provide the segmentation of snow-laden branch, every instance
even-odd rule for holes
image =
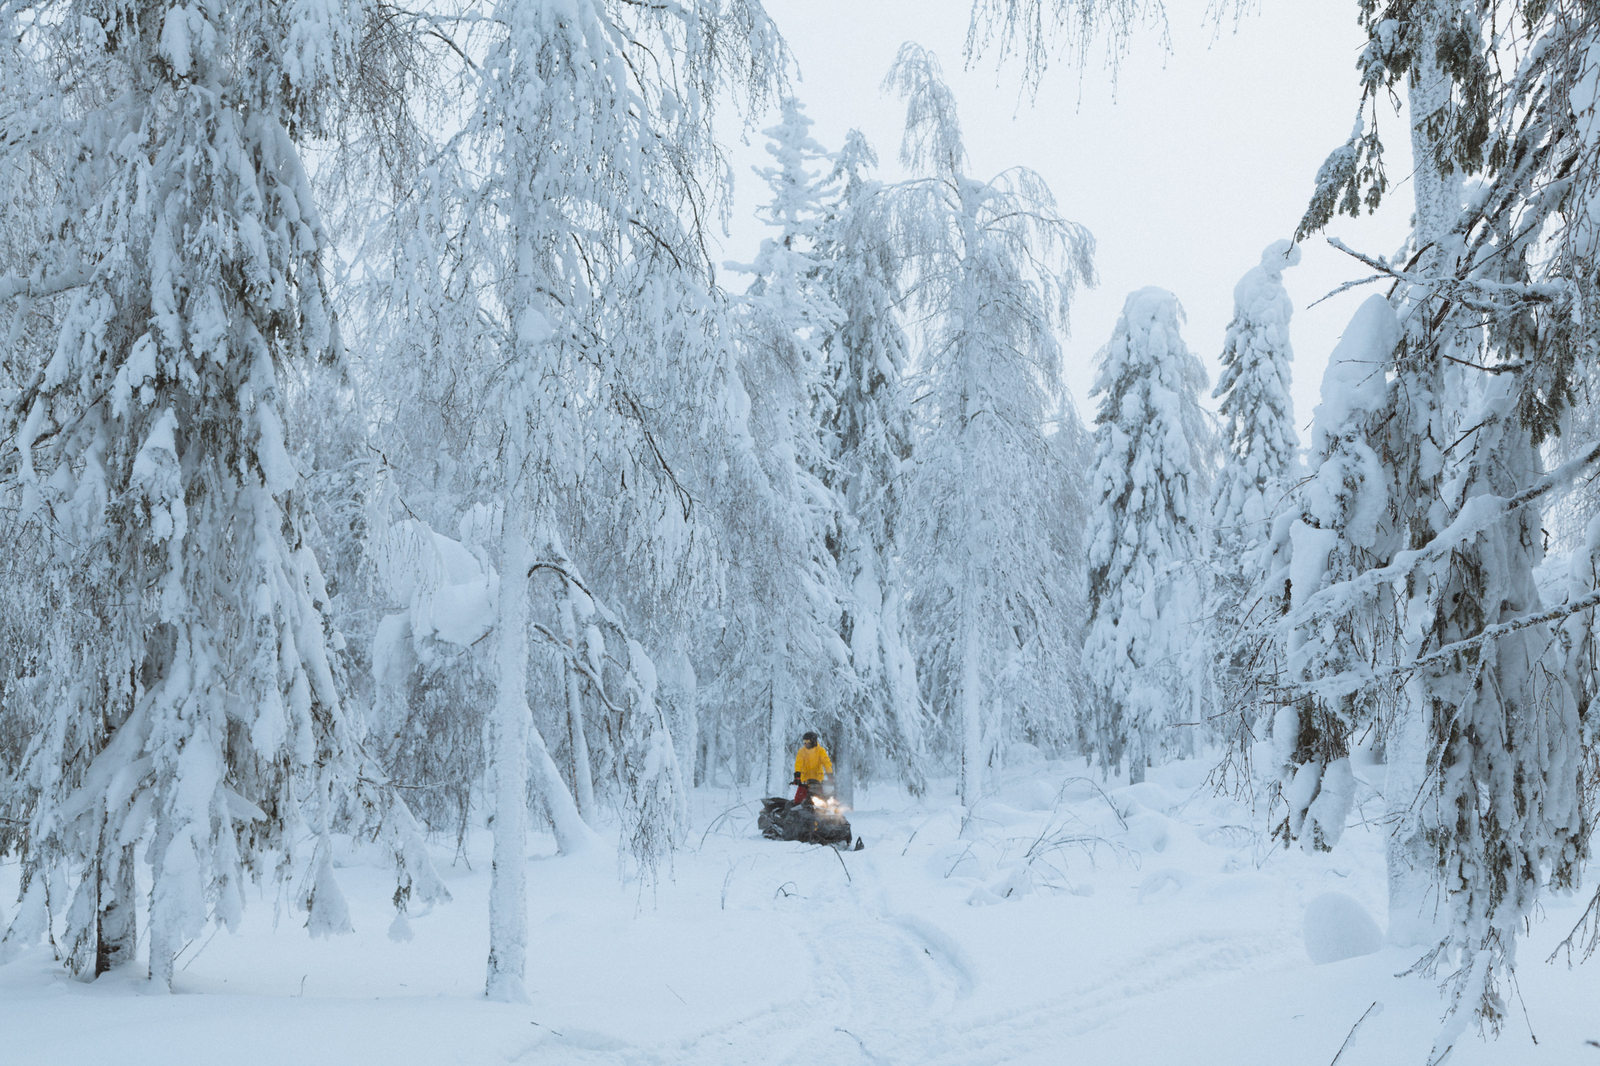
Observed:
[[[530,623],[530,628],[556,647],[568,664],[578,673],[590,681],[597,696],[608,711],[619,716],[624,714],[623,709],[614,704],[606,693],[603,682],[598,675],[584,659],[570,641],[562,638],[540,623]],[[608,654],[606,658],[623,670],[627,667]]]
[[[1502,623],[1493,624],[1471,637],[1447,644],[1407,662],[1375,670],[1355,670],[1329,675],[1310,682],[1280,686],[1279,691],[1289,700],[1312,695],[1326,696],[1352,691],[1372,682],[1404,675],[1451,658],[1519,630],[1558,621],[1600,606],[1600,589],[1575,600]]]
[[[12,276],[0,278],[0,303],[22,296],[37,298],[53,296],[88,283],[92,272],[83,268],[76,268],[46,277],[36,277]]]
[[[1335,609],[1339,600],[1375,591],[1383,585],[1403,580],[1424,564],[1438,560],[1474,536],[1490,528],[1494,523],[1552,492],[1565,488],[1589,467],[1600,460],[1600,441],[1594,441],[1584,448],[1581,454],[1561,465],[1519,493],[1509,497],[1485,495],[1475,497],[1465,503],[1454,520],[1422,547],[1398,552],[1387,566],[1366,571],[1351,579],[1319,590],[1308,597],[1305,604],[1292,610],[1284,621],[1291,627],[1309,624],[1315,617]]]
[[[1344,293],[1376,281],[1383,280],[1390,275],[1379,273],[1360,279],[1345,282],[1311,303],[1307,305],[1307,310]]]
[[[1449,299],[1472,311],[1498,315],[1509,313],[1531,304],[1554,304],[1571,295],[1571,288],[1563,282],[1543,283],[1513,283],[1495,282],[1480,278],[1443,277],[1393,267],[1385,261],[1354,250],[1337,238],[1328,238],[1328,243],[1385,276],[1406,284],[1420,286]]]
[[[1571,965],[1571,956],[1575,950],[1579,952],[1580,961],[1587,961],[1600,947],[1600,891],[1596,891],[1577,922],[1567,936],[1551,953],[1545,962],[1553,964],[1562,952],[1566,951],[1569,968]]]

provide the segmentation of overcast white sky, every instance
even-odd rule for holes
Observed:
[[[1087,398],[1096,351],[1109,339],[1126,293],[1150,284],[1176,292],[1187,313],[1186,342],[1203,358],[1214,383],[1234,285],[1271,241],[1291,236],[1308,200],[1318,165],[1350,134],[1358,102],[1354,61],[1362,42],[1352,1],[1267,0],[1261,12],[1218,26],[1207,16],[1208,0],[1167,0],[1172,52],[1167,54],[1154,28],[1136,37],[1113,82],[1099,62],[1080,72],[1062,58],[1048,71],[1037,97],[1020,96],[1021,63],[999,67],[990,55],[966,70],[962,53],[971,5],[969,0],[766,0],[800,66],[798,91],[823,146],[838,148],[848,128],[860,128],[878,150],[884,179],[896,179],[903,109],[878,89],[902,40],[913,39],[937,53],[959,101],[973,175],[986,177],[1020,164],[1042,173],[1066,217],[1087,225],[1098,241],[1099,289],[1079,294],[1066,347],[1065,379],[1086,422],[1095,414]],[[1293,329],[1296,419],[1304,440],[1328,354],[1368,288],[1308,307],[1340,283],[1370,273],[1318,237],[1306,243],[1303,263],[1284,276],[1296,308]],[[1409,151],[1404,117],[1384,118],[1390,178],[1398,185],[1385,208],[1371,218],[1339,220],[1329,231],[1361,250],[1390,255],[1403,241],[1410,216]],[[758,133],[734,153],[738,200],[726,257],[749,262],[762,232],[751,213],[766,191],[749,168],[766,162]]]

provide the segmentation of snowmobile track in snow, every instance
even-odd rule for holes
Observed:
[[[1288,947],[1277,937],[1199,933],[1117,959],[1063,958],[1064,990],[1005,1009],[974,1008],[982,977],[956,940],[925,918],[894,909],[873,860],[860,856],[850,863],[850,887],[831,896],[795,900],[793,917],[798,926],[816,932],[806,953],[792,962],[806,971],[802,992],[773,1002],[730,1024],[710,1028],[689,1039],[653,1045],[618,1046],[549,1037],[511,1061],[616,1066],[812,1066],[822,1060],[833,1066],[993,1066],[1062,1047],[1063,1043],[1138,1011],[1145,997],[1221,982],[1244,973],[1274,968],[1283,961]],[[1072,974],[1096,973],[1094,979],[1071,981]]]
[[[1269,968],[1277,951],[1273,939],[1195,936],[1116,963],[1099,979],[1083,982],[1065,992],[1015,1009],[936,1026],[902,1036],[886,1056],[893,1061],[917,1048],[942,1047],[939,1053],[919,1056],[920,1066],[983,1066],[1007,1062],[1047,1048],[1058,1047],[1063,1040],[1093,1031],[1136,1009],[1137,999],[1182,988],[1199,987],[1248,971]]]

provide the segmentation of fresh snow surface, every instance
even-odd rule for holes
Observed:
[[[178,957],[173,995],[151,994],[139,975],[122,972],[89,984],[66,978],[43,946],[0,968],[0,1062],[22,1066],[280,1066],[475,1066],[492,1063],[897,1066],[1016,1064],[1326,1066],[1360,1017],[1378,1002],[1340,1058],[1340,1066],[1422,1065],[1441,1019],[1435,981],[1403,976],[1415,953],[1392,948],[1315,966],[1306,953],[1312,927],[1349,947],[1358,914],[1384,915],[1382,810],[1382,767],[1358,764],[1352,823],[1332,855],[1274,848],[1263,836],[1264,813],[1204,786],[1210,763],[1191,760],[1157,768],[1137,787],[1104,782],[1080,761],[1032,761],[1017,752],[970,818],[953,804],[954,781],[938,780],[921,802],[891,788],[859,788],[852,824],[868,845],[857,853],[760,839],[754,827],[757,793],[704,788],[693,795],[694,833],[656,886],[618,878],[618,861],[605,849],[560,859],[548,834],[531,839],[529,1005],[485,1001],[489,836],[476,833],[461,856],[443,839],[434,853],[455,901],[412,916],[392,937],[391,881],[378,856],[346,843],[340,874],[356,933],[312,941],[299,914],[255,898],[236,934],[206,932]],[[1498,1041],[1466,1036],[1450,1064],[1600,1065],[1600,966],[1546,965],[1543,960],[1578,917],[1576,901],[1555,898],[1519,953],[1521,1000]],[[0,867],[0,899],[14,899],[16,865]]]

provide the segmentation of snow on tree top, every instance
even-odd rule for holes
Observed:
[[[1325,453],[1328,440],[1337,437],[1357,411],[1374,411],[1383,403],[1386,389],[1385,369],[1401,335],[1401,327],[1393,309],[1383,297],[1374,295],[1360,306],[1331,355],[1321,388],[1321,401],[1313,413],[1313,443],[1319,453]]]

